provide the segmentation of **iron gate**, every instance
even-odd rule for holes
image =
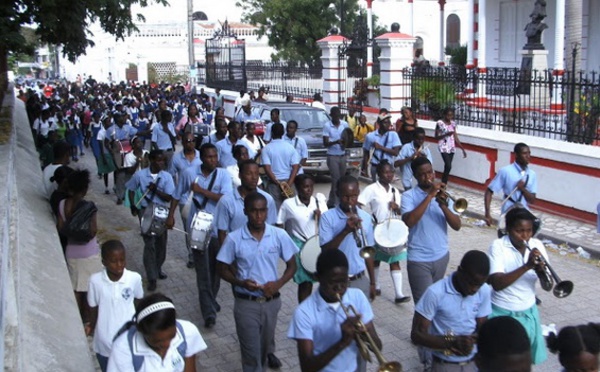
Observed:
[[[213,88],[218,88],[237,91],[243,90],[247,90],[247,80],[245,62],[245,41],[238,39],[236,35],[232,32],[226,20],[222,25],[221,30],[216,33],[213,38],[206,40],[206,85]]]

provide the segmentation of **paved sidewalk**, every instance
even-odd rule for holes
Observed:
[[[198,356],[198,371],[240,372],[240,357],[232,311],[233,301],[229,285],[222,283],[218,299],[222,307],[215,328],[208,330],[203,328],[198,302],[194,270],[186,268],[186,253],[183,234],[173,231],[169,235],[168,252],[164,270],[169,276],[166,280],[159,281],[157,289],[172,298],[176,305],[179,317],[194,322],[199,328],[209,348]],[[592,321],[600,322],[600,300],[596,294],[596,284],[600,278],[597,261],[580,259],[576,254],[568,253],[564,255],[551,252],[552,265],[562,278],[575,282],[575,290],[569,298],[559,299],[539,289],[539,297],[544,301],[540,309],[543,323],[555,323],[558,329],[566,325],[586,323]],[[410,330],[414,307],[413,303],[395,306],[389,266],[382,264],[380,275],[383,294],[372,303],[375,315],[375,325],[384,344],[383,354],[389,360],[399,360],[406,371],[419,371],[420,365],[416,349],[410,341]],[[90,150],[74,167],[87,167],[91,171],[93,179],[88,197],[96,202],[99,208],[98,219],[100,243],[114,237],[121,239],[128,249],[128,268],[143,274],[142,255],[143,242],[139,233],[137,218],[131,216],[128,209],[115,204],[115,194],[103,195],[104,185],[95,175],[96,166]],[[464,216],[462,229],[458,232],[450,231],[451,258],[448,273],[454,271],[462,256],[467,250],[476,249],[486,251],[496,236],[495,229],[476,225],[478,220]],[[283,362],[282,371],[299,371],[296,343],[286,338],[289,322],[295,308],[297,286],[291,281],[282,288],[282,307],[277,328],[277,355]],[[545,230],[568,241],[569,235],[580,229],[585,236],[594,227],[565,219],[543,215]],[[450,186],[450,191],[457,197],[468,198],[471,214],[482,210],[483,197],[480,193]],[[548,361],[533,370],[537,371],[560,371],[556,356],[550,355]],[[329,183],[318,183],[315,192],[328,193]],[[582,237],[589,240],[589,246],[597,246],[598,235]],[[408,280],[404,277],[404,290],[409,293]],[[370,365],[368,371],[376,371],[376,366]],[[177,227],[181,227],[181,221],[177,217]],[[111,176],[110,189],[113,186]]]

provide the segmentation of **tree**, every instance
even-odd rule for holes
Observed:
[[[92,23],[97,22],[104,31],[114,36],[118,39],[122,39],[137,30],[134,21],[144,21],[143,15],[139,14],[132,15],[132,6],[147,7],[151,2],[168,6],[167,0],[13,0],[3,0],[0,5],[0,58],[0,88],[5,89],[7,84],[6,77],[8,55],[13,53],[24,52],[25,39],[20,30],[26,25],[36,25],[35,32],[41,42],[61,47],[64,55],[74,62],[78,56],[85,54],[86,48],[95,45],[91,39],[92,35],[88,28]]]
[[[326,36],[332,27],[340,27],[339,9],[343,3],[344,12],[343,33],[350,34],[353,29],[354,22],[358,13],[358,7],[357,0],[249,0],[235,4],[243,9],[243,20],[259,27],[259,37],[268,36],[269,44],[278,51],[271,57],[275,60],[297,61],[312,66],[317,66],[320,62],[320,50],[316,41]]]

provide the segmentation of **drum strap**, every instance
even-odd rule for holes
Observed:
[[[201,205],[193,196],[192,200],[194,204],[198,210],[204,210],[209,200],[208,197],[204,197],[204,198]],[[212,188],[216,179],[216,174],[217,176],[218,169],[214,169],[212,176],[207,189],[212,192]],[[196,180],[198,179],[197,177]]]
[[[520,203],[523,197],[524,196],[522,191],[516,201],[511,197],[507,199],[514,203]],[[529,179],[529,175],[527,175],[525,181],[524,187],[526,187]],[[509,197],[505,193],[504,198]]]
[[[387,147],[388,139],[389,139],[388,132],[386,132],[383,147]],[[379,162],[380,160],[380,158],[375,154],[373,154],[373,158]],[[383,150],[380,150],[382,154],[382,159],[384,155]]]

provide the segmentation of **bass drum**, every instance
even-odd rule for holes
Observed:
[[[302,247],[300,254],[300,259],[302,266],[308,273],[312,274],[316,274],[316,266],[318,257],[321,252],[321,248],[318,235],[315,235],[307,240]]]
[[[397,255],[401,253],[406,249],[405,246],[408,240],[409,230],[405,223],[399,218],[391,218],[377,225],[374,231],[374,237],[376,248],[380,251],[389,255]]]

